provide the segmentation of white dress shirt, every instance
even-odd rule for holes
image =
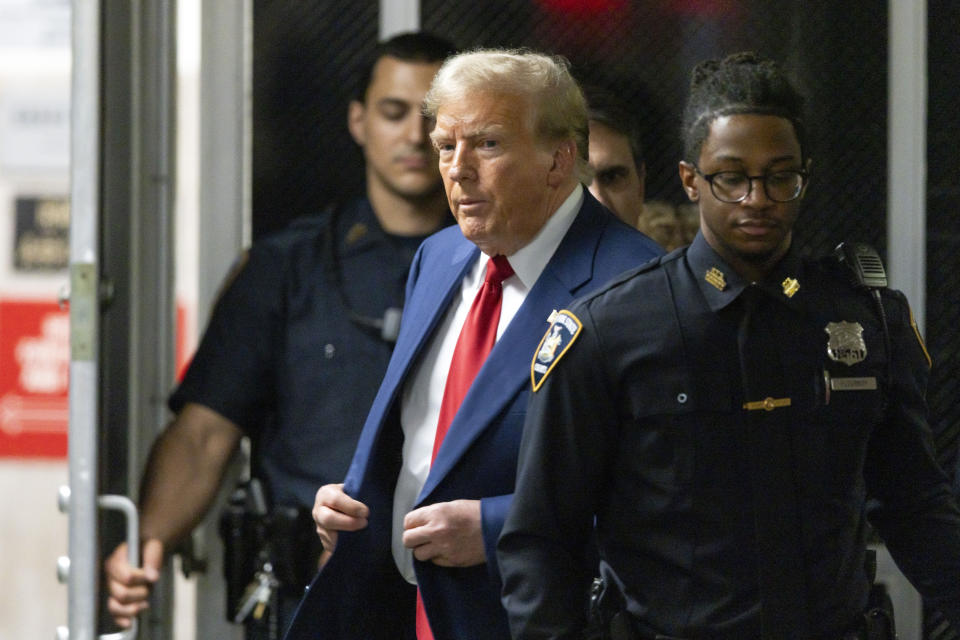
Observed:
[[[469,310],[483,282],[490,257],[481,252],[478,259],[465,275],[458,295],[454,297],[443,319],[429,340],[421,359],[413,368],[404,386],[401,401],[401,423],[404,434],[403,459],[395,490],[393,514],[392,551],[398,569],[408,582],[416,584],[412,552],[402,545],[403,522],[407,513],[412,510],[428,476],[441,404],[448,373],[457,341]],[[547,221],[531,242],[507,258],[515,274],[503,281],[502,307],[497,332],[498,340],[514,317],[568,230],[583,202],[583,187],[578,184],[571,194]]]

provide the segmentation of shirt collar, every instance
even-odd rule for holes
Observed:
[[[717,311],[732,303],[751,282],[744,279],[718,255],[699,231],[687,252],[687,262],[700,289],[712,311]],[[802,288],[802,262],[796,246],[792,243],[787,253],[763,280],[757,283],[769,296],[781,300],[792,307],[796,301],[791,298]]]
[[[582,186],[578,183],[572,192],[549,218],[540,230],[529,243],[510,256],[508,260],[515,274],[527,289],[532,288],[569,229],[582,205],[584,198]]]

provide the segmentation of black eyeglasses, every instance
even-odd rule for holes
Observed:
[[[783,170],[757,176],[750,176],[740,171],[722,171],[709,174],[703,174],[697,165],[693,164],[695,171],[710,184],[712,194],[719,200],[726,203],[738,203],[744,201],[751,193],[754,179],[762,181],[765,193],[770,200],[781,203],[793,201],[800,196],[808,176],[806,172],[798,170]]]

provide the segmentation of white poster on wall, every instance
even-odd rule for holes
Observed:
[[[53,87],[21,86],[8,84],[0,90],[0,170],[13,171],[66,171],[69,166],[70,121],[70,103],[68,87],[57,88]]]
[[[14,48],[21,49],[70,49],[71,10],[70,0],[0,0],[0,49]]]

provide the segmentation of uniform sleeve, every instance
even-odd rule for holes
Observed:
[[[948,616],[955,625],[960,625],[960,515],[947,477],[936,462],[927,415],[925,396],[929,370],[928,356],[914,325],[906,300],[901,294],[891,293],[884,299],[891,333],[892,381],[885,419],[874,432],[870,440],[866,465],[867,488],[876,505],[871,514],[871,521],[878,529],[898,566],[928,602]]]
[[[187,403],[197,403],[206,406],[232,421],[248,433],[258,430],[274,407],[275,390],[274,362],[281,350],[283,322],[284,268],[282,252],[270,245],[254,246],[246,263],[234,279],[226,287],[216,304],[200,344],[182,382],[169,400],[169,407],[176,413]]]
[[[496,585],[502,585],[496,554],[496,546],[513,499],[513,493],[481,498],[481,529],[490,580]]]
[[[602,351],[591,320],[583,309],[574,312],[584,325],[577,337],[555,363],[537,391],[531,394],[520,450],[517,481],[513,502],[498,544],[497,555],[503,582],[502,597],[514,639],[581,637],[586,618],[588,589],[596,568],[587,564],[591,533],[603,484],[603,472],[617,418],[607,373],[602,369],[607,356]]]

